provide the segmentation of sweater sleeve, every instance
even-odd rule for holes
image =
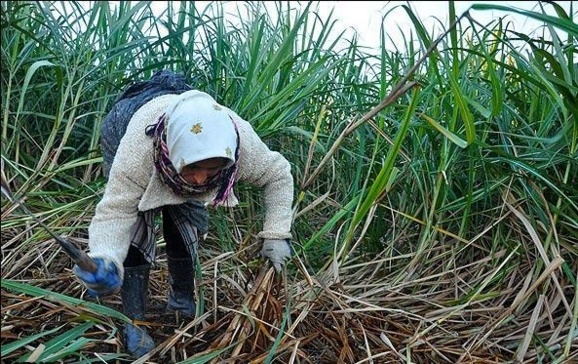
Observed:
[[[282,239],[291,238],[293,191],[294,186],[290,163],[278,152],[270,150],[257,134],[248,122],[237,117],[236,121],[238,125],[240,137],[239,179],[262,189],[262,200],[264,207],[264,215],[263,230],[258,234],[258,238],[269,239]]]
[[[137,153],[130,153],[121,143],[110,172],[109,179],[103,197],[96,207],[95,214],[89,227],[89,240],[90,256],[107,258],[112,259],[121,273],[123,269],[123,263],[127,255],[131,242],[132,230],[137,220],[139,202],[146,188],[146,181],[150,180],[151,170],[143,162],[146,158],[138,157],[152,153],[150,151],[141,153],[132,150]]]
[[[123,263],[128,253],[135,224],[137,220],[139,209],[139,204],[153,174],[154,166],[152,155],[153,143],[151,138],[145,135],[144,126],[153,122],[163,107],[153,103],[149,103],[137,111],[130,123],[125,134],[120,143],[113,162],[103,196],[96,207],[94,216],[89,227],[89,256],[107,258],[113,260],[123,278]]]

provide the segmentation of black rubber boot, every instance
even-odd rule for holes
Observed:
[[[196,306],[194,298],[194,269],[192,259],[191,257],[181,258],[173,258],[169,256],[167,258],[169,277],[169,290],[167,308],[168,311],[179,311],[184,315],[190,317],[194,317],[196,312]]]
[[[121,291],[121,296],[123,307],[123,313],[131,319],[136,320],[144,321],[145,317],[147,302],[150,264],[131,267],[125,267],[124,279]],[[147,333],[146,328],[137,326],[133,324],[126,324],[124,328],[124,343],[128,353],[137,358],[142,356],[151,351],[155,346],[153,339]]]

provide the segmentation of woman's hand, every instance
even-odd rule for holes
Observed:
[[[122,280],[119,275],[116,265],[110,260],[102,258],[94,258],[94,262],[96,263],[97,267],[95,272],[91,272],[85,271],[76,265],[73,267],[73,271],[76,275],[87,288],[88,290],[88,294],[93,297],[102,297],[116,293],[122,285]]]
[[[277,272],[280,272],[283,266],[290,257],[291,255],[291,248],[290,244],[289,239],[264,239],[263,246],[261,252],[261,256],[268,258]]]

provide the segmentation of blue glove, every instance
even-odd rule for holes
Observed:
[[[118,273],[116,265],[112,261],[101,258],[94,258],[97,267],[95,272],[90,272],[83,270],[76,264],[73,268],[73,272],[82,282],[88,288],[88,294],[93,297],[101,297],[113,294],[119,290],[122,285],[122,281]]]

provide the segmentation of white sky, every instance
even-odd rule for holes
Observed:
[[[408,3],[423,23],[427,30],[434,28],[440,30],[438,25],[440,20],[446,30],[449,26],[449,1],[321,1],[319,10],[321,15],[328,14],[334,7],[334,17],[338,19],[344,28],[350,27],[358,31],[360,44],[370,46],[374,44],[379,47],[379,33],[382,17],[386,14],[385,20],[389,34],[394,39],[401,40],[398,29],[413,29],[411,21],[405,10],[400,6]],[[478,11],[472,11],[470,13],[474,19],[484,25],[488,25],[494,20],[503,17],[512,23],[508,29],[523,32],[529,35],[540,26],[540,22],[515,13],[490,10]],[[542,12],[538,1],[455,1],[456,16],[460,16],[474,4],[492,4],[513,7],[520,9]],[[557,3],[569,13],[572,1],[558,1]],[[553,7],[544,3],[544,8],[548,14],[554,14]],[[574,1],[573,8],[575,15],[578,10],[578,1]]]
[[[405,45],[399,29],[414,29],[408,14],[399,6],[409,4],[429,32],[433,29],[441,30],[439,22],[443,24],[444,29],[449,28],[449,1],[318,1],[318,9],[311,8],[325,20],[333,7],[333,19],[339,21],[334,28],[335,33],[345,29],[354,29],[358,34],[359,45],[379,48],[379,34],[382,18],[386,14],[385,20],[387,24],[388,34],[399,45]],[[487,25],[501,16],[512,22],[507,29],[523,32],[529,35],[541,25],[538,21],[513,13],[506,13],[499,11],[486,10],[482,11],[471,11],[471,15],[483,25]],[[461,16],[473,3],[494,4],[541,12],[539,1],[455,1],[456,16]],[[234,10],[238,5],[242,6],[243,1],[223,1],[225,14],[235,14]],[[569,12],[572,1],[558,1],[557,3]],[[544,3],[544,8],[548,14],[554,14],[552,6]],[[291,1],[292,5],[297,7],[306,3],[306,1]],[[203,7],[211,1],[195,1],[197,6]],[[578,1],[573,1],[574,12],[578,11]],[[386,45],[386,49],[394,49],[393,45]],[[226,20],[236,23],[231,18]],[[165,2],[158,2],[159,6]],[[349,30],[347,34],[352,34]]]

